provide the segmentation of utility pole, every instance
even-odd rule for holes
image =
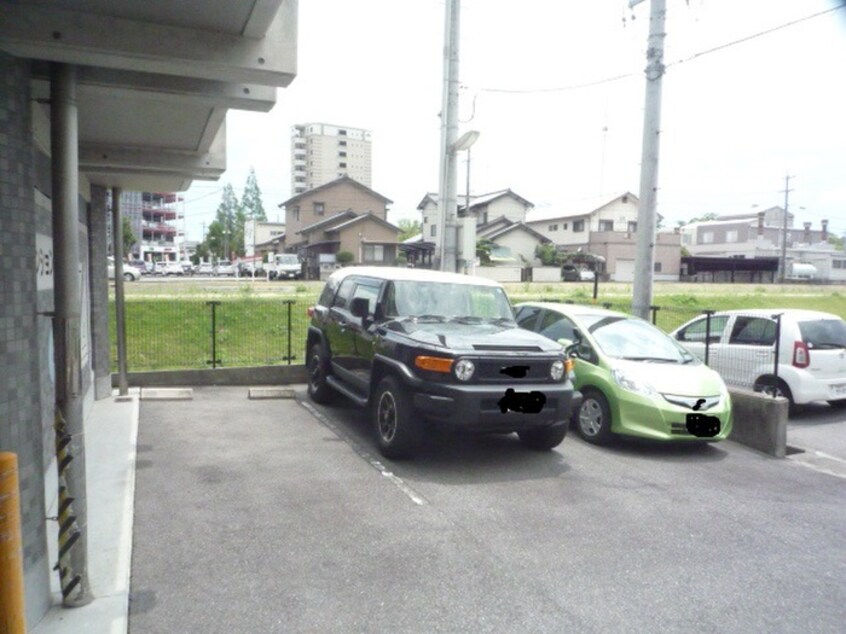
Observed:
[[[653,292],[654,249],[656,237],[656,201],[657,197],[660,121],[662,79],[665,69],[663,62],[663,46],[665,35],[666,0],[651,0],[649,33],[647,54],[646,83],[639,204],[632,308],[634,314],[644,319],[649,319]],[[633,7],[644,0],[630,0],[629,6]]]
[[[783,222],[782,235],[781,253],[780,264],[780,283],[784,284],[786,280],[786,257],[787,241],[788,217],[789,193],[792,191],[789,186],[790,180],[795,176],[785,175],[784,204]]]
[[[460,0],[445,0],[445,34],[441,123],[440,170],[438,208],[439,254],[439,268],[443,271],[455,272],[457,264],[457,177],[455,143],[457,138],[458,124],[458,96],[459,34]]]

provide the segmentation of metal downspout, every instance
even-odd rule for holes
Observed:
[[[76,99],[76,71],[74,66],[53,63],[51,67],[51,160],[53,236],[55,264],[55,283],[54,354],[56,377],[55,425],[59,483],[59,570],[64,606],[71,607],[85,605],[92,600],[87,573],[87,511],[83,414],[83,398],[81,384],[81,287],[79,231],[78,142],[78,113]]]
[[[128,393],[128,380],[126,350],[125,303],[123,269],[123,226],[120,214],[120,204],[121,188],[112,187],[112,222],[113,250],[115,262],[114,268],[116,331],[118,362],[119,394],[125,397]]]

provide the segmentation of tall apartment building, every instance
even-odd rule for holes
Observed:
[[[371,187],[371,132],[366,130],[321,123],[306,123],[292,126],[291,133],[292,173],[291,187],[292,195],[297,195],[345,175],[366,186]]]
[[[161,260],[182,260],[180,252],[184,236],[176,221],[183,219],[179,203],[183,200],[180,195],[173,193],[159,193],[123,191],[120,202],[122,215],[129,218],[133,232],[138,241],[132,248],[131,258],[153,262]]]

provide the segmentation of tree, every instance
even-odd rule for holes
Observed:
[[[231,184],[227,184],[224,188],[221,202],[217,210],[215,220],[210,224],[205,242],[210,253],[218,258],[230,259],[235,255],[244,255],[244,215]]]
[[[538,244],[535,249],[535,257],[541,261],[542,265],[547,266],[556,266],[561,264],[560,260],[560,256],[555,245],[552,243],[546,243],[544,244]]]
[[[421,224],[418,220],[405,219],[401,219],[397,224],[401,231],[398,237],[398,241],[403,241],[421,233]]]
[[[336,262],[341,265],[344,266],[353,262],[355,258],[354,254],[348,251],[341,251],[336,254]]]
[[[132,226],[129,218],[123,215],[122,221],[123,252],[125,257],[129,256],[133,247],[138,241],[132,229]]]
[[[264,209],[261,195],[261,191],[258,185],[254,168],[250,167],[240,206],[246,219],[254,219],[260,221],[266,221],[267,217]]]

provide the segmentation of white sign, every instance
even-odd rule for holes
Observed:
[[[36,236],[36,251],[35,255],[36,261],[37,287],[37,291],[48,290],[54,289],[54,266],[53,243],[52,237],[47,235],[38,233]]]

